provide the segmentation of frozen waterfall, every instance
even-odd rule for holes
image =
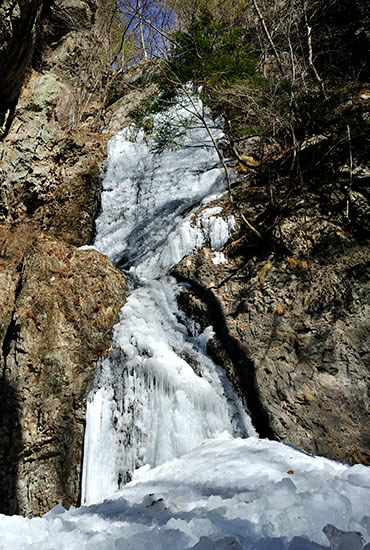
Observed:
[[[196,117],[189,117],[189,105],[181,105],[154,117],[153,132],[168,122],[173,127],[187,126],[173,149],[157,154],[152,153],[154,141],[142,133],[126,129],[113,138],[109,144],[102,198],[102,212],[97,221],[96,248],[127,270],[134,288],[120,315],[120,320],[114,330],[111,354],[100,363],[94,386],[88,399],[82,486],[82,502],[88,504],[98,502],[111,495],[130,479],[136,469],[145,465],[156,466],[186,453],[206,439],[226,432],[234,436],[255,435],[249,418],[243,409],[224,373],[206,354],[206,345],[213,332],[211,326],[203,332],[178,309],[176,298],[181,288],[173,278],[167,276],[168,269],[193,250],[202,246],[207,238],[216,251],[226,242],[234,218],[222,219],[218,209],[205,208],[198,222],[191,221],[192,211],[208,198],[224,190],[224,180],[218,157],[205,128],[200,127]],[[215,131],[216,140],[222,138],[221,131]]]

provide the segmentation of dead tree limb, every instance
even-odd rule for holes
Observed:
[[[201,113],[195,104],[193,99],[191,95],[181,81],[172,79],[166,72],[159,63],[159,67],[162,72],[167,80],[174,85],[179,86],[192,105],[192,109],[189,109],[185,106],[183,106],[185,110],[192,114],[196,116],[206,130],[211,140],[213,146],[219,158],[221,164],[224,171],[227,184],[229,199],[232,204],[233,200],[231,186],[231,182],[229,172],[227,166],[225,162],[222,154],[219,148],[211,130],[208,124],[202,108],[202,112]]]
[[[304,0],[304,15],[307,34],[308,58],[309,65],[316,79],[320,86],[322,92],[325,97],[325,91],[324,84],[319,74],[313,61],[312,35],[312,28],[309,24],[307,14],[307,0]]]
[[[353,156],[352,152],[351,133],[350,127],[347,123],[347,130],[349,149],[349,184],[346,191],[346,217],[348,221],[349,219],[350,203],[350,193],[352,185],[353,179]]]
[[[269,31],[264,18],[261,12],[256,0],[252,0],[253,4],[254,7],[259,18],[263,29],[269,43],[271,47],[279,69],[283,77],[285,76],[284,70],[278,53],[274,43],[271,35]]]

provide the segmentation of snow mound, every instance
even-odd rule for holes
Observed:
[[[233,440],[226,437],[207,441],[186,455],[151,470],[147,467],[138,470],[135,479],[116,495],[116,499],[90,506],[65,511],[60,504],[42,517],[30,520],[25,518],[0,516],[1,550],[81,550],[85,549],[102,550],[191,550],[319,550],[331,548],[331,550],[361,550],[370,538],[370,469],[359,465],[352,467],[308,454],[284,444],[254,438]]]

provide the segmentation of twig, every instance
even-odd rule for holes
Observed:
[[[252,225],[240,210],[240,207],[238,207],[240,214],[241,217],[244,222],[247,226],[258,238],[262,239],[262,236],[258,230],[252,226]]]
[[[307,33],[308,56],[309,65],[315,77],[319,84],[324,97],[326,97],[325,91],[324,84],[313,62],[312,38],[312,27],[309,25],[307,15],[307,0],[304,0],[304,14]]]
[[[276,48],[273,41],[270,33],[267,27],[266,23],[257,3],[256,0],[252,0],[253,4],[254,7],[261,22],[264,31],[272,49],[275,58],[279,69],[283,77],[285,76],[284,70],[282,65]]]
[[[346,207],[346,217],[348,221],[349,219],[350,196],[350,191],[352,186],[353,176],[353,159],[351,141],[351,134],[350,127],[347,123],[347,129],[349,148],[350,175],[349,173],[350,180],[347,188]]]

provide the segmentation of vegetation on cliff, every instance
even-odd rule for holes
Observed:
[[[369,217],[364,206],[366,200],[365,183],[370,175],[365,167],[370,138],[369,109],[369,75],[368,56],[370,32],[367,0],[352,0],[324,2],[317,0],[309,3],[304,0],[267,2],[262,0],[252,0],[248,3],[210,2],[195,0],[163,2],[123,0],[118,5],[125,17],[130,17],[144,28],[135,52],[158,66],[157,79],[160,91],[153,101],[148,101],[135,109],[135,121],[142,120],[151,112],[163,108],[191,80],[196,88],[201,86],[203,99],[223,122],[229,141],[229,153],[237,160],[241,177],[269,189],[264,210],[253,224],[250,220],[246,225],[248,240],[263,237],[264,243],[270,244],[282,210],[291,208],[292,195],[303,199],[307,207],[309,202],[319,203],[322,213],[336,218],[361,237],[369,232]],[[175,137],[176,132],[169,123],[158,136],[159,150]],[[287,243],[275,243],[280,249],[289,252]],[[147,119],[146,130],[151,131]],[[137,28],[131,23],[130,31]]]

